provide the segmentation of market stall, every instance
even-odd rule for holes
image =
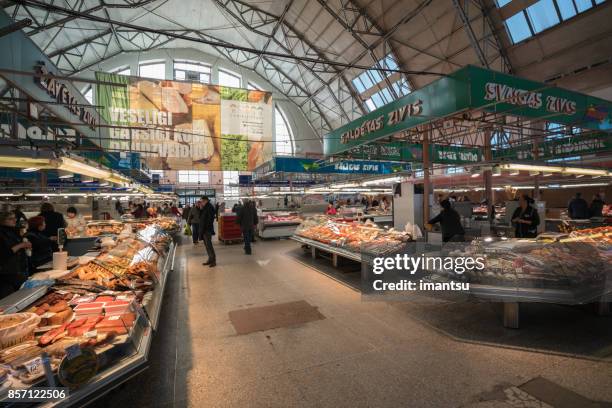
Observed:
[[[0,358],[3,398],[7,398],[7,389],[33,389],[43,386],[70,387],[70,392],[48,404],[60,406],[77,404],[105,392],[146,368],[151,338],[158,324],[164,289],[172,267],[176,248],[171,235],[158,225],[152,224],[134,232],[131,225],[125,223],[117,235],[107,232],[105,245],[94,253],[81,257],[78,266],[70,270],[45,272],[35,275],[23,286],[27,287],[0,301],[4,311],[0,318]],[[99,230],[91,225],[89,231]]]
[[[292,236],[302,221],[302,219],[299,213],[295,211],[285,211],[261,209],[258,214],[259,220],[257,228],[258,236],[265,239],[268,238],[287,238]]]
[[[316,216],[305,219],[297,229],[292,239],[305,245],[311,252],[313,258],[317,257],[317,251],[331,254],[333,265],[338,266],[338,257],[350,259],[362,263],[362,267],[367,267],[369,260],[372,256],[381,256],[398,250],[413,239],[411,235],[405,232],[383,229],[371,222],[362,223],[350,221],[346,221],[324,216]]]
[[[504,326],[518,328],[519,324],[519,304],[523,302],[536,302],[574,305],[592,303],[601,304],[601,310],[608,307],[612,290],[612,227],[601,227],[592,229],[572,232],[571,234],[542,234],[536,239],[524,239],[476,240],[464,248],[452,250],[441,254],[457,257],[471,256],[484,258],[484,268],[480,270],[475,269],[462,274],[449,270],[432,269],[426,279],[432,282],[448,282],[453,281],[469,283],[469,294],[479,299],[503,302],[505,306],[504,315]]]

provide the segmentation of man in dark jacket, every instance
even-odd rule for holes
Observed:
[[[200,221],[201,209],[202,205],[199,199],[189,211],[187,218],[187,222],[190,226],[192,232],[192,236],[193,244],[196,245],[199,239],[200,235],[199,225]]]
[[[460,216],[457,211],[453,209],[449,200],[447,199],[440,202],[442,210],[437,216],[428,221],[429,226],[440,222],[442,233],[442,238],[443,242],[463,242],[465,233],[461,223]]]
[[[600,194],[595,194],[589,210],[591,218],[592,217],[602,217],[603,213],[603,208],[605,204],[605,203],[601,197]]]
[[[202,264],[211,267],[216,266],[216,256],[212,242],[212,237],[214,230],[215,211],[214,207],[207,196],[203,196],[201,199],[201,207],[199,227],[200,236],[204,243],[208,257],[208,261]]]
[[[62,214],[55,211],[53,205],[50,203],[46,202],[41,205],[41,211],[39,215],[45,219],[45,223],[46,227],[43,234],[50,238],[57,237],[57,233],[59,228],[65,228],[67,224]]]
[[[258,220],[257,211],[253,201],[246,200],[242,208],[238,213],[236,221],[240,226],[243,235],[244,243],[244,248],[245,254],[250,255],[251,253],[251,242],[252,242],[255,230],[255,226],[258,224]]]
[[[581,193],[576,193],[575,198],[571,200],[568,206],[568,214],[571,219],[586,219],[590,218],[589,209],[588,203],[581,197]]]

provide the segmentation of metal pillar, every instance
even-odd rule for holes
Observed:
[[[430,210],[429,206],[430,204],[429,199],[431,191],[430,178],[430,165],[429,144],[431,125],[428,124],[423,127],[423,162],[424,184],[423,211],[423,225],[427,224],[430,218]]]

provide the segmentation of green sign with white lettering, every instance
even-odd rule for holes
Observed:
[[[335,155],[425,123],[443,119],[464,110],[477,109],[508,115],[542,119],[552,122],[596,130],[612,131],[612,102],[544,84],[473,66],[467,66],[446,77],[443,77],[423,87],[331,132],[324,137],[324,155]]]
[[[545,160],[556,158],[575,156],[579,156],[601,152],[612,152],[612,135],[608,134],[597,134],[589,136],[574,136],[557,140],[551,140],[543,143],[538,146],[538,159]],[[523,146],[494,150],[493,155],[493,159],[524,160],[536,160],[534,153],[532,144]]]
[[[479,148],[439,145],[432,145],[430,149],[430,159],[432,163],[455,164],[462,164],[477,163],[483,160],[483,156]]]

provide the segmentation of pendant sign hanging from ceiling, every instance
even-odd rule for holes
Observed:
[[[385,139],[399,132],[410,130],[419,131],[418,126],[429,122],[442,121],[460,113],[472,110],[491,112],[504,116],[530,118],[582,128],[609,132],[612,128],[612,102],[580,93],[474,66],[466,66],[369,113],[363,117],[346,124],[324,136],[324,153],[328,156],[348,152],[363,152],[360,146],[377,141],[384,143]],[[448,151],[439,159],[471,162],[477,156]]]
[[[39,64],[35,66],[35,74],[34,79],[35,83],[46,91],[48,95],[55,99],[59,103],[63,105],[72,113],[76,115],[91,128],[95,129],[96,123],[96,119],[93,113],[80,103],[76,96],[71,92],[66,84],[55,78],[46,77],[46,75],[53,75],[53,73],[49,72],[43,62]]]
[[[374,132],[379,131],[386,126],[393,126],[402,122],[408,118],[411,117],[420,115],[422,111],[422,100],[417,100],[416,102],[407,104],[389,112],[371,119],[366,120],[359,126],[342,133],[341,138],[341,143],[346,144],[351,141],[356,140]]]

